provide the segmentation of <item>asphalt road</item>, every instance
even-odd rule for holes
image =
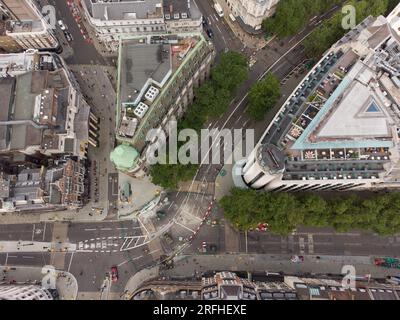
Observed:
[[[254,129],[256,142],[262,136],[268,123],[273,119],[277,110],[280,106],[278,102],[277,107],[266,115],[265,120],[257,123],[251,120],[245,113],[248,106],[247,96],[250,89],[255,82],[264,77],[267,72],[271,72],[282,81],[297,66],[307,58],[302,43],[305,38],[319,25],[325,20],[330,18],[339,7],[339,5],[332,10],[318,17],[311,22],[299,33],[291,38],[280,40],[274,39],[263,49],[257,52],[246,52],[247,56],[252,55],[257,61],[250,69],[248,80],[244,83],[238,91],[236,97],[232,102],[228,111],[221,117],[206,124],[209,129]],[[210,21],[212,21],[211,26],[215,29],[213,42],[219,54],[227,48],[230,50],[241,51],[241,45],[238,39],[232,36],[232,32],[224,20],[217,17],[212,6],[212,1],[199,1],[198,5],[204,16]],[[206,164],[201,165],[195,180],[202,181],[214,182],[222,165],[211,165],[212,160],[210,155],[208,159],[204,158],[200,160]]]
[[[73,223],[69,225],[67,237],[69,241],[77,246],[87,244],[88,249],[66,254],[64,268],[74,274],[78,281],[80,292],[94,292],[99,291],[105,275],[114,264],[119,270],[119,280],[112,284],[111,292],[122,292],[127,281],[133,274],[144,267],[154,263],[152,254],[139,238],[142,234],[139,223],[134,221],[108,221],[93,223]],[[0,241],[52,241],[53,223],[41,223],[39,224],[28,224],[0,225]],[[42,266],[50,263],[50,254],[46,252],[42,253],[4,253],[0,254],[0,265]],[[126,251],[120,251],[121,248],[130,249]],[[133,237],[133,241],[129,240]],[[126,246],[130,242],[129,247]]]
[[[0,240],[7,241],[39,241],[50,242],[52,239],[52,234],[53,224],[49,223],[39,223],[35,224],[27,224],[5,225],[0,225]],[[46,252],[47,253],[0,253],[0,265],[35,265],[40,266],[49,264],[50,258],[50,254]]]
[[[214,38],[210,39],[213,43],[218,54],[223,52],[227,50],[239,51],[244,47],[240,40],[236,37],[223,18],[218,17],[215,10],[212,6],[213,1],[207,0],[196,0],[196,3],[206,20],[208,24],[206,28],[211,29],[213,33],[213,37]]]
[[[77,244],[81,243],[88,246],[88,250],[93,252],[77,252],[66,257],[65,268],[76,276],[81,292],[88,292],[99,291],[106,272],[110,272],[111,266],[117,266],[119,273],[119,279],[117,283],[112,283],[111,292],[122,292],[125,285],[129,278],[136,272],[144,267],[153,263],[153,259],[150,252],[146,251],[148,249],[147,245],[139,246],[142,242],[139,238],[142,234],[139,223],[135,221],[115,221],[109,222],[105,221],[98,223],[85,223],[71,224],[68,233],[70,241]],[[126,242],[128,237],[137,237],[131,243],[130,250],[124,251],[119,251]],[[137,248],[135,246],[137,240]]]
[[[66,0],[40,0],[37,2],[41,5],[53,5],[56,9],[56,20],[62,20],[67,27],[73,38],[73,42],[68,42],[59,27],[56,28],[56,34],[63,47],[71,47],[73,51],[72,55],[65,59],[68,64],[90,64],[107,65],[108,61],[101,56],[93,45],[89,43],[84,39],[68,5]]]

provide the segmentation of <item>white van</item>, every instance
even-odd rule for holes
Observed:
[[[216,11],[219,16],[219,17],[223,17],[224,15],[222,8],[219,3],[216,2],[214,5],[214,7]]]

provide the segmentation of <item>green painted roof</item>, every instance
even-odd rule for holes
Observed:
[[[118,146],[111,152],[110,157],[110,159],[115,165],[118,169],[123,170],[128,170],[133,168],[139,156],[139,154],[136,149],[130,146],[123,144],[122,144]]]

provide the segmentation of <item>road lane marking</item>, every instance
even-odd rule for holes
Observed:
[[[142,227],[145,229],[146,233],[146,234],[150,234],[149,233],[147,229],[142,222],[140,218],[138,218],[138,220]]]
[[[34,257],[30,256],[22,256],[22,258],[29,259],[34,259]]]
[[[174,222],[178,225],[179,225],[184,228],[192,232],[193,232],[195,231],[191,229],[180,223],[176,221]]]
[[[113,229],[109,228],[102,228],[99,230],[104,231],[110,231]]]
[[[117,230],[126,230],[129,228],[125,227],[121,227],[117,228]]]
[[[74,254],[74,252],[72,252],[69,264],[67,271],[68,273],[70,270],[71,266]]]
[[[43,235],[43,240],[42,238],[43,242],[45,240],[45,236],[47,223],[45,220],[44,226]]]
[[[157,250],[154,250],[148,253],[150,255],[156,252],[160,251],[160,249],[155,249]]]
[[[94,231],[98,230],[94,228],[90,228],[88,229],[84,229],[84,231]]]
[[[169,210],[172,206],[174,203],[174,202],[173,200],[167,210]]]
[[[33,225],[32,236],[32,240],[31,241],[35,240],[34,239],[35,225],[34,223]]]
[[[6,254],[5,267],[7,265],[8,257],[8,253],[6,253]]]
[[[118,267],[119,267],[127,263],[132,261],[137,260],[143,257],[141,254],[140,256],[127,260],[119,264]]]

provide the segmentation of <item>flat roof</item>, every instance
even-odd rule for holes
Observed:
[[[138,44],[137,41],[129,41],[122,41],[121,54],[120,87],[121,103],[131,102],[137,104],[139,96],[143,94],[144,87],[149,80],[150,79],[158,83],[163,83],[172,72],[171,45],[163,44]]]
[[[131,20],[134,16],[136,20],[137,19],[142,19],[151,18],[162,17],[162,0],[147,0],[143,1],[131,0],[113,0],[105,2],[100,2],[96,0],[85,0],[86,5],[88,8],[89,12],[93,18],[101,20]]]

